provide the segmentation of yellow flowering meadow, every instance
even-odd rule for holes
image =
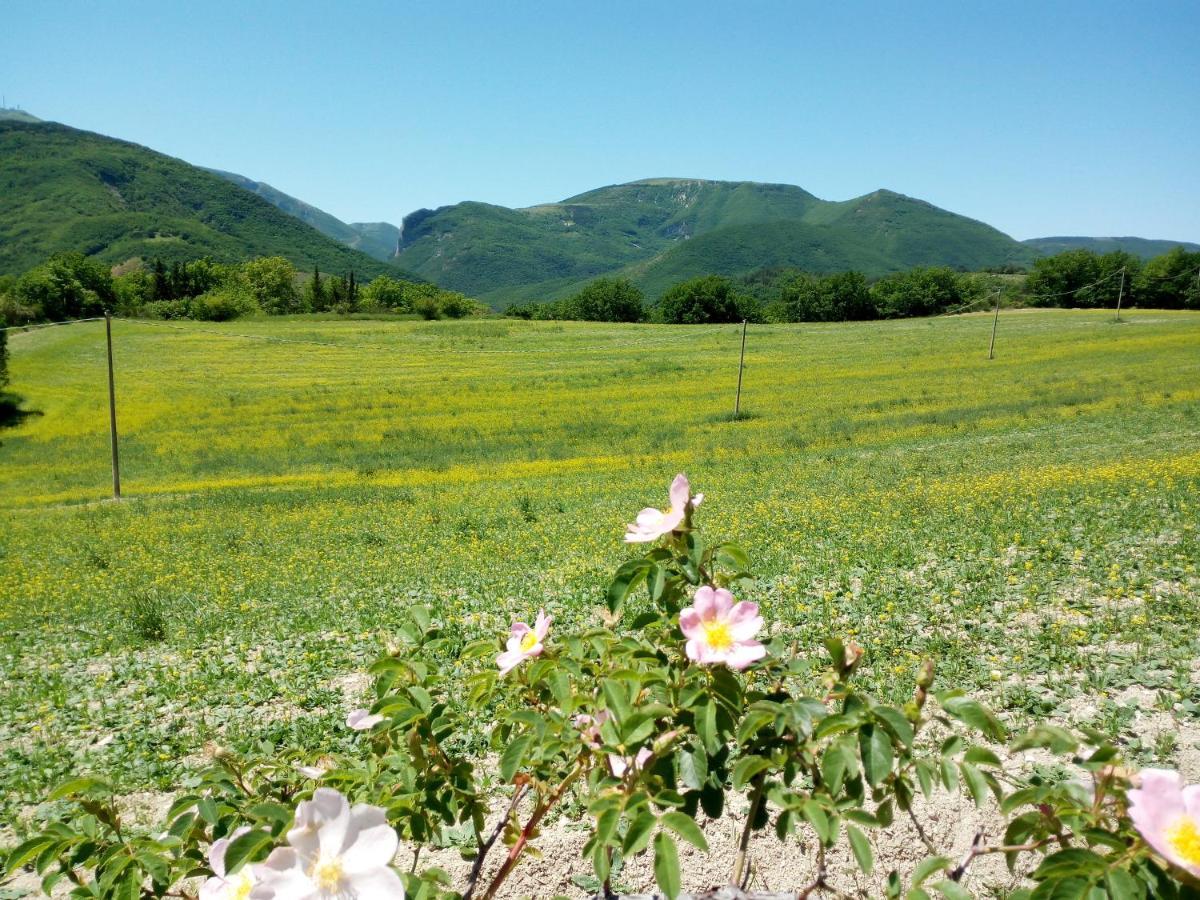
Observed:
[[[1122,692],[1135,683],[1162,692],[1162,707],[1186,718],[1200,710],[1194,673],[1200,585],[1200,314],[1134,311],[1118,326],[1108,312],[1051,310],[1002,313],[995,361],[987,361],[987,316],[830,325],[750,326],[740,422],[731,421],[740,327],[280,319],[215,324],[114,322],[125,502],[110,504],[102,322],[12,335],[11,386],[36,414],[0,436],[0,754],[0,815],[29,808],[59,775],[84,770],[109,775],[130,790],[176,785],[212,741],[241,748],[261,739],[315,750],[349,740],[343,719],[361,698],[353,674],[375,655],[406,603],[421,599],[468,635],[498,634],[541,608],[565,626],[597,614],[605,574],[627,555],[621,524],[654,503],[678,470],[706,497],[698,513],[708,534],[735,537],[751,552],[759,582],[743,599],[759,603],[776,645],[806,650],[830,627],[852,636],[868,651],[863,675],[885,694],[908,682],[921,657],[933,656],[948,680],[981,689],[1008,715],[1067,717],[1077,696],[1096,697],[1094,725],[1131,737]]]

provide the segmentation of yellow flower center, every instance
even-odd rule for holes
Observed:
[[[343,871],[340,859],[334,858],[327,860],[320,860],[315,866],[311,874],[312,879],[324,892],[334,892],[338,890],[342,879]]]
[[[243,872],[239,874],[234,888],[230,895],[235,900],[247,900],[254,886],[254,883],[249,874]]]
[[[727,651],[733,646],[733,640],[729,626],[725,621],[711,621],[702,624],[705,642],[711,648],[718,651]]]
[[[1189,817],[1182,817],[1165,830],[1165,836],[1172,849],[1184,860],[1192,865],[1200,866],[1200,833],[1195,820]]]
[[[538,643],[538,638],[535,632],[530,631],[525,633],[520,642],[520,652],[527,653],[532,650],[534,646]]]

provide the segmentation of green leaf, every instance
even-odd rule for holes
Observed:
[[[1133,878],[1126,869],[1115,868],[1108,871],[1106,878],[1106,885],[1109,896],[1115,900],[1137,900],[1144,895],[1144,890],[1137,880]]]
[[[939,871],[943,871],[951,866],[953,862],[949,857],[941,856],[926,857],[915,869],[912,880],[914,886],[920,885],[933,874]]]
[[[1045,748],[1056,754],[1062,754],[1074,752],[1079,745],[1075,737],[1066,729],[1045,723],[1039,723],[1012,742],[1011,749],[1017,751],[1035,748]]]
[[[654,842],[655,855],[654,868],[656,882],[668,900],[674,900],[680,892],[680,872],[677,845],[668,832],[660,830],[655,837]]]
[[[944,710],[952,716],[972,728],[997,741],[1005,740],[1007,733],[1003,725],[983,706],[976,700],[953,693],[938,694],[939,702]]]
[[[839,742],[830,745],[823,755],[821,763],[821,772],[823,780],[831,793],[836,794],[840,791],[846,775],[851,768],[853,761],[852,752],[840,739]]]
[[[643,581],[649,576],[652,564],[644,558],[638,558],[627,562],[619,568],[607,592],[606,601],[610,612],[615,615],[619,615],[630,593]]]
[[[662,817],[662,823],[682,838],[700,850],[706,852],[708,851],[708,844],[701,830],[693,818],[681,812],[666,812]]]
[[[831,845],[836,835],[836,830],[826,810],[815,800],[808,797],[801,806],[801,813],[813,828],[821,842],[826,845]]]
[[[601,684],[607,707],[619,723],[623,722],[631,715],[631,707],[625,686],[615,679],[605,678]]]
[[[990,750],[982,747],[970,747],[963,756],[963,761],[978,765],[984,765],[998,768],[1002,768],[1002,762],[996,754]]]
[[[722,743],[717,727],[716,714],[716,705],[710,697],[701,705],[694,708],[695,724],[697,733],[703,743],[706,750],[710,755],[714,755],[720,750]]]
[[[882,722],[889,732],[907,748],[912,746],[914,738],[914,732],[911,724],[903,713],[893,707],[883,706],[877,706],[872,711],[876,718]]]
[[[934,884],[933,888],[949,900],[973,900],[972,895],[960,883],[946,879]]]
[[[48,846],[52,846],[58,842],[54,836],[42,834],[31,838],[19,845],[9,854],[7,862],[7,871],[12,872],[34,857]]]
[[[864,774],[870,786],[874,787],[881,783],[891,771],[893,760],[893,751],[890,737],[884,730],[871,724],[861,726],[859,733],[859,748]]]
[[[774,720],[776,714],[770,711],[761,709],[751,709],[744,716],[737,729],[737,743],[744,743],[762,728]]]
[[[81,777],[64,782],[50,792],[47,799],[51,801],[61,799],[65,797],[94,793],[98,791],[108,793],[110,789],[106,782],[99,779],[88,777]]]
[[[770,760],[760,756],[747,756],[739,759],[732,770],[732,782],[735,790],[740,790],[756,775],[770,768],[772,764]]]
[[[533,740],[533,735],[527,733],[516,738],[507,746],[500,760],[500,772],[501,780],[506,783],[511,782],[519,768]]]
[[[273,843],[272,835],[268,832],[259,829],[255,829],[245,833],[230,843],[226,851],[225,860],[226,872],[235,872],[245,861],[253,861],[260,857],[265,849]]]
[[[846,830],[853,853],[860,868],[865,874],[869,875],[873,872],[874,859],[873,852],[869,840],[860,830],[853,825],[848,824]]]
[[[988,786],[981,772],[972,764],[964,761],[958,766],[976,807],[982,807],[987,800]]]
[[[651,812],[647,810],[636,816],[627,828],[622,847],[623,851],[628,857],[641,852],[647,847],[654,829],[658,821],[657,817]]]
[[[682,784],[692,790],[699,790],[707,779],[708,773],[707,757],[703,751],[692,749],[684,749],[679,755],[679,777]]]
[[[1059,879],[1080,876],[1088,877],[1104,872],[1108,866],[1104,858],[1093,852],[1082,848],[1067,848],[1045,858],[1031,876],[1036,880]]]

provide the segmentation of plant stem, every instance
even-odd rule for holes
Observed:
[[[580,761],[546,801],[538,805],[522,830],[520,837],[511,849],[499,871],[492,880],[483,896],[483,900],[492,900],[516,864],[531,835],[546,813],[558,803],[567,790],[582,773],[585,769],[584,763]]]
[[[748,847],[752,825],[757,817],[759,807],[762,801],[764,780],[760,774],[753,780],[754,786],[750,799],[750,804],[745,825],[740,840],[731,876],[730,883],[734,886],[744,889],[743,879],[747,877]]]

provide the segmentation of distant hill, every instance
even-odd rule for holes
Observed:
[[[766,266],[798,266],[822,273],[854,267],[874,276],[914,266],[938,264],[967,269],[1028,262],[1032,250],[990,226],[885,189],[848,201],[830,203],[792,185],[678,179],[652,179],[597,189],[557,203],[517,209],[472,202],[412,213],[404,219],[398,264],[449,287],[502,305],[513,300],[555,298],[602,274],[627,274],[653,297],[677,280],[707,273],[735,275]]]
[[[1200,244],[1187,242],[1133,237],[1094,237],[1065,236],[1028,239],[1022,243],[1032,248],[1038,256],[1046,256],[1073,249],[1085,249],[1101,254],[1116,251],[1123,251],[1147,259],[1166,253],[1178,245],[1190,252],[1200,251]]]
[[[264,182],[256,181],[238,174],[215,169],[207,169],[211,172],[245,189],[257,194],[278,208],[308,224],[327,236],[382,261],[388,261],[396,256],[401,229],[389,223],[345,223],[330,214],[285,193]]]
[[[30,123],[34,123],[41,122],[42,120],[23,110],[16,108],[10,108],[0,107],[0,121],[14,121]]]
[[[360,278],[403,272],[329,238],[265,200],[208,171],[138,145],[52,123],[33,123],[8,119],[0,122],[0,273],[19,273],[37,264],[55,251],[78,250],[113,265],[134,257],[176,260],[206,255],[227,263],[262,255],[281,255],[305,270],[317,265],[326,272],[356,271]]]

